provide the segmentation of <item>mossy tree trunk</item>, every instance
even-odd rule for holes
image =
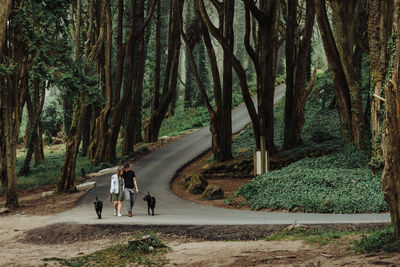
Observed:
[[[86,108],[85,105],[85,98],[83,93],[82,95],[77,97],[77,100],[75,100],[74,108],[73,117],[70,129],[69,128],[66,144],[65,160],[57,186],[57,192],[70,192],[74,191],[75,187],[75,175],[76,161],[79,151],[79,147],[81,140]]]
[[[2,54],[12,59],[16,64],[14,70],[1,77],[0,97],[2,113],[1,117],[3,129],[2,130],[4,144],[2,146],[2,167],[3,169],[2,174],[6,176],[2,180],[7,180],[5,184],[7,185],[7,193],[6,206],[10,208],[14,208],[18,207],[18,193],[17,184],[16,161],[16,152],[20,127],[22,112],[28,88],[28,72],[29,70],[27,45],[24,41],[21,25],[15,22],[16,13],[10,13],[8,23],[14,27],[7,27],[7,41],[2,43],[3,47]],[[12,8],[17,7],[23,7],[23,3],[14,0]]]
[[[370,94],[374,94],[378,96],[382,96],[384,89],[385,78],[386,78],[389,59],[388,42],[392,31],[393,1],[377,0],[371,0],[369,3],[368,30],[369,51],[370,65]],[[383,168],[381,160],[382,156],[382,125],[384,117],[383,114],[383,102],[379,99],[375,97],[372,97],[371,106],[371,122],[372,144],[372,152],[370,165],[373,172],[375,172]]]
[[[382,188],[385,200],[389,207],[391,218],[391,222],[394,228],[396,238],[400,240],[400,115],[399,92],[398,83],[399,85],[400,55],[399,51],[400,47],[400,0],[395,0],[394,5],[394,16],[393,25],[395,37],[395,44],[392,79],[389,82],[387,86],[385,86],[385,104],[386,112],[385,123],[386,129],[384,130],[383,145],[383,153],[385,160],[385,164],[382,176]]]
[[[2,50],[6,34],[6,27],[7,21],[11,12],[12,0],[0,0],[0,55],[2,52]]]

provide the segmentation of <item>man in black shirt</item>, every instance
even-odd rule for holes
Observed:
[[[124,197],[126,200],[128,215],[130,217],[132,217],[132,209],[134,204],[135,198],[135,193],[139,192],[137,185],[135,174],[133,170],[130,170],[129,163],[124,163],[123,168],[124,166],[124,172],[122,176],[124,180],[125,186],[124,193]]]

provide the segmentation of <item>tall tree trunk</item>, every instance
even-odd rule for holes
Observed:
[[[85,114],[85,120],[84,118],[85,124],[83,125],[82,140],[82,146],[80,156],[82,157],[86,157],[88,154],[88,150],[90,142],[90,134],[91,126],[92,112],[93,108],[92,105],[88,105],[90,106],[87,106]]]
[[[134,97],[130,99],[127,110],[127,114],[125,117],[125,132],[123,141],[122,146],[122,154],[126,155],[134,151],[134,145],[136,142],[135,138],[137,113],[142,97],[143,85],[145,61],[144,36],[144,32],[137,38],[138,43],[136,51],[136,56],[137,60],[135,61],[136,73],[135,85],[134,88],[135,92]],[[144,1],[141,1],[140,8],[139,6],[138,22],[143,25],[144,21]]]
[[[224,50],[222,70],[223,83],[221,84],[216,56],[208,31],[209,25],[205,25],[208,18],[202,1],[196,2],[196,10],[203,19],[201,26],[205,46],[208,53],[213,81],[213,85],[215,101],[215,110],[211,107],[204,84],[197,69],[192,49],[193,44],[186,40],[187,46],[190,51],[190,57],[193,68],[196,68],[196,80],[200,88],[210,116],[210,129],[212,137],[212,149],[215,161],[224,161],[232,158],[231,143],[232,145],[232,124],[231,120],[232,100],[232,60],[234,40],[233,29],[234,1],[226,1],[223,3],[214,3],[219,15],[219,23],[220,27],[212,34],[218,34],[222,41],[220,43]],[[185,39],[190,39],[194,37],[187,38],[185,34]],[[196,31],[196,29],[192,29],[191,32]]]
[[[0,0],[0,56],[2,53],[2,49],[4,42],[6,34],[6,27],[7,21],[11,12],[12,0]]]
[[[6,49],[8,57],[13,59],[16,64],[15,68],[12,73],[7,73],[6,77],[2,76],[3,82],[2,87],[0,87],[0,96],[2,103],[2,108],[3,112],[2,116],[3,131],[4,149],[2,153],[4,157],[2,161],[3,166],[7,181],[7,193],[6,206],[10,208],[14,208],[18,207],[18,193],[17,184],[16,161],[16,151],[23,107],[25,102],[26,95],[28,88],[28,57],[27,46],[22,37],[21,26],[14,21],[14,14],[11,14],[8,23],[13,26],[9,28],[7,34]],[[23,3],[16,1],[13,7],[23,7]]]
[[[30,119],[30,126],[28,135],[27,148],[27,153],[25,159],[24,164],[20,172],[21,175],[27,175],[30,171],[30,163],[33,155],[35,154],[35,165],[40,162],[44,160],[43,149],[42,150],[43,145],[42,140],[40,133],[41,116],[43,109],[45,97],[45,86],[36,78],[34,78],[33,84],[33,88],[32,97],[28,92],[26,99],[27,107]]]
[[[389,59],[388,47],[387,43],[390,37],[392,30],[393,2],[391,1],[379,0],[370,0],[369,3],[368,30],[369,51],[370,65],[370,79],[371,93],[381,97],[384,90],[384,85]],[[373,97],[371,104],[371,121],[372,143],[371,168],[374,173],[383,167],[379,159],[382,155],[382,128],[383,118],[381,114],[382,112],[383,104],[380,99]]]
[[[155,64],[154,79],[153,96],[151,106],[151,110],[157,110],[159,107],[160,95],[161,73],[161,29],[162,25],[161,10],[161,1],[159,1],[157,6],[156,29],[156,33],[155,37],[156,41],[156,47]],[[145,142],[150,142],[151,139],[150,126],[151,125],[147,124],[144,130],[145,134]]]
[[[74,191],[76,161],[81,140],[84,121],[85,115],[85,100],[84,96],[79,96],[77,100],[75,100],[73,118],[67,139],[66,146],[65,160],[57,186],[57,192],[70,192]]]
[[[386,98],[385,105],[386,111],[385,124],[386,128],[384,132],[383,143],[383,153],[385,160],[385,164],[382,176],[382,189],[385,200],[389,207],[391,218],[391,222],[394,228],[396,239],[400,239],[400,157],[400,114],[399,93],[398,82],[399,84],[400,55],[399,51],[400,47],[400,0],[395,0],[394,5],[394,16],[393,25],[395,36],[395,54],[393,62],[393,69],[392,78],[387,86],[385,86],[385,94]]]
[[[148,128],[145,134],[145,142],[154,142],[158,140],[158,136],[161,126],[171,102],[177,83],[179,62],[180,46],[181,46],[179,30],[178,19],[182,11],[182,2],[177,0],[172,0],[171,3],[170,20],[168,42],[168,60],[166,66],[162,93],[159,102],[153,104]]]
[[[6,160],[5,153],[5,146],[4,129],[3,106],[3,97],[1,88],[5,87],[5,81],[2,79],[0,79],[0,181],[3,187],[7,188]],[[3,47],[4,41],[6,37],[7,22],[11,11],[12,4],[12,0],[0,0],[0,57],[3,53]]]
[[[216,161],[223,161],[228,160],[232,158],[232,111],[232,59],[231,54],[233,54],[234,46],[234,42],[233,21],[234,17],[235,1],[231,0],[232,1],[224,1],[224,21],[223,34],[227,44],[227,49],[229,50],[229,54],[224,51],[223,64],[223,79],[222,96],[221,123],[218,125],[221,138],[221,141],[219,145],[219,149],[215,155],[214,153],[214,157]]]
[[[314,0],[318,25],[322,40],[325,52],[327,56],[328,64],[332,75],[337,103],[337,108],[341,124],[341,131],[342,135],[347,142],[352,143],[354,139],[352,128],[352,118],[350,96],[349,89],[340,59],[339,53],[336,44],[329,22],[326,9],[325,0]]]
[[[315,9],[313,0],[307,0],[306,6],[305,24],[301,40],[295,36],[298,28],[297,21],[297,1],[288,1],[288,11],[286,47],[286,60],[287,72],[285,107],[285,117],[284,142],[283,144],[284,148],[291,148],[301,143],[301,132],[305,121],[304,114],[305,103],[313,87],[316,73],[316,68],[307,87],[305,83],[307,64],[311,44],[311,40],[315,17]]]
[[[257,147],[260,147],[259,136],[260,138],[260,122],[258,119],[258,115],[251,97],[246,79],[246,74],[243,67],[233,53],[228,49],[228,45],[222,33],[211,21],[208,15],[203,0],[199,0],[196,2],[203,24],[203,37],[209,54],[211,71],[213,77],[214,93],[216,107],[221,101],[221,91],[220,87],[216,92],[216,86],[220,85],[218,72],[216,63],[211,60],[216,61],[214,51],[212,47],[208,32],[209,30],[221,45],[225,53],[231,57],[232,61],[233,67],[239,78],[240,87],[242,91],[243,98],[253,124],[253,127],[256,138],[255,139]],[[212,125],[219,122],[219,118],[218,113],[214,114],[211,114],[210,126],[210,130],[213,130]],[[249,17],[249,12],[246,12],[246,35],[245,39],[248,39],[249,33],[248,23]],[[257,59],[254,61],[256,65],[256,69],[257,73],[260,73]],[[252,57],[255,56],[255,52],[251,50]],[[247,40],[245,44],[249,44]],[[221,17],[219,21],[222,21]]]
[[[96,134],[90,146],[94,149],[94,154],[90,153],[89,155],[92,162],[96,164],[103,160],[105,158],[106,148],[106,143],[108,139],[109,119],[113,101],[113,96],[111,76],[111,59],[112,37],[112,25],[110,0],[106,0],[102,2],[101,11],[100,30],[97,42],[94,46],[99,50],[91,53],[90,58],[97,58],[98,70],[101,74],[103,89],[103,95],[106,100],[106,104],[103,106],[99,115],[96,119],[95,132]]]
[[[345,1],[341,2],[335,1],[331,2],[336,33],[336,41],[342,66],[347,82],[349,88],[351,108],[352,128],[354,142],[358,147],[360,149],[366,149],[367,140],[364,135],[364,127],[365,127],[363,106],[360,91],[360,84],[354,71],[353,53],[355,42],[357,25],[361,11],[361,0],[355,1]]]

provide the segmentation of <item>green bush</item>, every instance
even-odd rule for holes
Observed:
[[[392,252],[400,252],[400,240],[394,238],[394,231],[392,226],[384,230],[378,231],[368,236],[364,234],[361,239],[354,241],[353,247],[356,252],[360,253],[381,252],[379,251]]]

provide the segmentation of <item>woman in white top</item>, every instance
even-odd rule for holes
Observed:
[[[110,193],[112,194],[112,198],[114,205],[114,215],[116,216],[118,211],[118,216],[121,217],[122,202],[124,198],[124,179],[122,178],[123,170],[123,169],[124,168],[120,167],[117,169],[117,173],[112,176],[111,183]]]

